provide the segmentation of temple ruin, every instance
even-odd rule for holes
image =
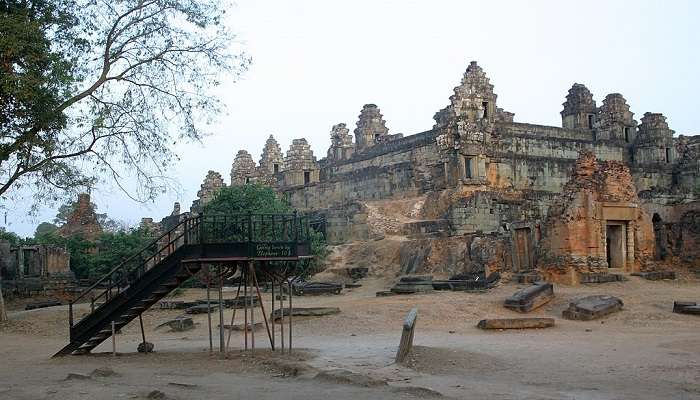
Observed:
[[[576,284],[584,274],[618,269],[630,272],[654,268],[655,262],[676,258],[694,260],[698,252],[700,204],[697,197],[700,184],[699,136],[675,136],[662,114],[646,112],[637,123],[626,100],[619,92],[606,95],[599,107],[585,84],[575,83],[566,94],[561,113],[561,127],[514,122],[514,113],[499,108],[493,85],[482,68],[471,61],[447,106],[434,114],[435,125],[430,130],[410,135],[392,134],[377,104],[364,104],[352,135],[346,123],[332,124],[327,157],[317,160],[306,138],[294,139],[285,154],[272,136],[267,140],[258,166],[246,150],[239,150],[231,168],[231,185],[258,183],[273,187],[295,208],[325,217],[328,241],[334,243],[362,241],[378,235],[368,220],[383,221],[373,202],[413,199],[410,221],[389,222],[383,232],[404,235],[411,240],[401,245],[401,271],[488,272],[495,270],[513,274],[540,273],[549,280]],[[224,184],[220,174],[210,171],[190,211],[197,212]],[[437,250],[447,253],[442,261],[434,261]]]

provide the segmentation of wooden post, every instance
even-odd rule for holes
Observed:
[[[111,324],[112,345],[112,350],[113,356],[116,356],[116,336],[115,321],[112,321]]]
[[[247,350],[248,348],[248,329],[247,331],[248,325],[248,297],[247,299],[248,293],[248,273],[247,268],[244,271],[244,275],[243,279],[244,283],[244,330],[243,328],[244,336],[244,349]]]
[[[293,312],[292,303],[293,291],[292,282],[288,280],[289,300],[289,326],[288,339],[289,337],[288,344],[288,353],[291,354],[292,350],[292,310]]]
[[[271,334],[265,309],[263,300],[260,291],[256,273],[254,268],[252,268],[252,272],[253,282],[257,295],[258,300],[260,304],[261,311],[264,321],[266,329],[272,350],[274,350],[274,342],[272,334]]]
[[[255,312],[254,301],[253,303],[254,296],[253,291],[251,286],[250,300],[251,312],[251,354],[254,355],[255,347],[255,320],[254,316]],[[249,281],[253,282],[252,281],[254,266],[254,261],[249,261],[249,273],[250,271]]]
[[[404,320],[401,339],[397,353],[396,358],[396,363],[403,363],[405,359],[408,355],[412,349],[413,344],[414,332],[416,323],[417,315],[417,308],[412,308]]]
[[[209,350],[210,354],[213,353],[213,337],[211,319],[211,309],[210,286],[210,266],[206,265],[207,300],[207,312],[208,324],[209,346]]]
[[[275,349],[275,318],[274,314],[275,308],[275,293],[274,289],[275,285],[274,279],[270,275],[270,279],[272,283],[271,288],[271,308],[272,312],[271,321],[272,347],[273,352]],[[269,262],[267,265],[269,266]]]
[[[146,348],[146,341],[144,327],[142,318],[142,314],[139,314],[139,320],[142,338],[142,342],[143,344],[145,350]]]
[[[219,335],[220,353],[225,353],[224,338],[224,328],[223,305],[223,275],[221,265],[219,263],[218,273],[219,271],[219,286],[218,290],[219,316]]]
[[[281,280],[280,281],[280,287],[279,285],[280,291],[280,322],[281,346],[281,352],[284,353],[285,346],[284,331],[284,313],[283,294],[284,290],[283,289],[283,284]]]
[[[238,307],[234,306],[232,314],[231,323],[230,322],[231,329],[228,330],[228,334],[226,344],[226,352],[228,352],[231,336],[233,329],[232,330],[235,320],[236,312],[237,308]],[[242,273],[239,279],[239,283],[236,295],[236,300],[238,300],[240,294],[241,288],[243,281],[243,275]]]

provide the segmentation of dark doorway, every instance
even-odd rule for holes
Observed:
[[[594,116],[591,114],[589,114],[588,117],[588,126],[591,130],[593,128],[594,122]]]
[[[473,176],[472,165],[472,158],[470,157],[466,157],[464,158],[465,170],[465,178],[470,180]]]
[[[655,239],[655,253],[654,251],[655,260],[664,260],[668,252],[666,245],[666,230],[662,219],[658,213],[653,213],[652,221]]]
[[[275,163],[276,164],[273,164],[274,175],[275,174],[279,173],[279,164]]]
[[[609,268],[623,268],[625,264],[625,232],[624,225],[607,225],[606,234],[606,253],[608,265]]]
[[[308,171],[304,171],[304,184],[306,185],[310,183],[310,172]]]
[[[530,261],[531,248],[530,233],[530,228],[519,228],[515,229],[514,233],[515,239],[515,247],[517,260],[520,271],[527,270],[532,268]]]

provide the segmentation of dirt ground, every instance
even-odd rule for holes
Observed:
[[[320,317],[293,318],[294,352],[290,355],[269,352],[265,328],[256,330],[256,354],[242,353],[243,332],[233,332],[228,359],[218,353],[218,313],[214,314],[214,353],[210,355],[206,314],[194,316],[196,329],[180,333],[154,327],[183,312],[176,310],[150,310],[144,316],[146,339],[155,344],[156,353],[144,355],[135,352],[142,335],[135,320],[117,336],[118,357],[111,356],[111,340],[100,345],[91,356],[50,357],[67,343],[67,311],[65,306],[28,311],[10,310],[11,322],[0,325],[0,399],[164,399],[395,399],[418,398],[503,399],[700,399],[700,317],[671,313],[672,300],[700,300],[700,282],[693,280],[650,282],[631,276],[629,281],[576,287],[555,286],[556,299],[528,315],[556,318],[556,327],[539,330],[505,331],[481,331],[475,327],[480,318],[520,316],[502,307],[503,300],[521,286],[505,283],[487,293],[442,292],[390,297],[375,297],[375,291],[388,289],[390,282],[374,278],[364,279],[361,288],[346,290],[339,296],[294,297],[294,306],[325,306],[341,308],[340,314]],[[561,313],[570,299],[591,294],[612,294],[624,300],[624,310],[603,319],[587,322],[562,320]],[[413,306],[419,308],[414,349],[406,366],[393,364],[404,316]],[[192,289],[178,296],[183,299],[204,299],[205,291]],[[94,370],[106,367],[114,372],[91,375]],[[225,310],[225,324],[230,323],[231,310]],[[223,296],[230,298],[236,294],[228,288]],[[265,293],[267,310],[269,314],[269,295]],[[256,322],[262,320],[262,313],[257,313]],[[279,344],[279,324],[276,329]]]

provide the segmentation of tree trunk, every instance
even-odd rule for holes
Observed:
[[[2,292],[2,278],[0,278],[0,322],[4,322],[8,320],[7,314],[6,312],[4,300]]]

